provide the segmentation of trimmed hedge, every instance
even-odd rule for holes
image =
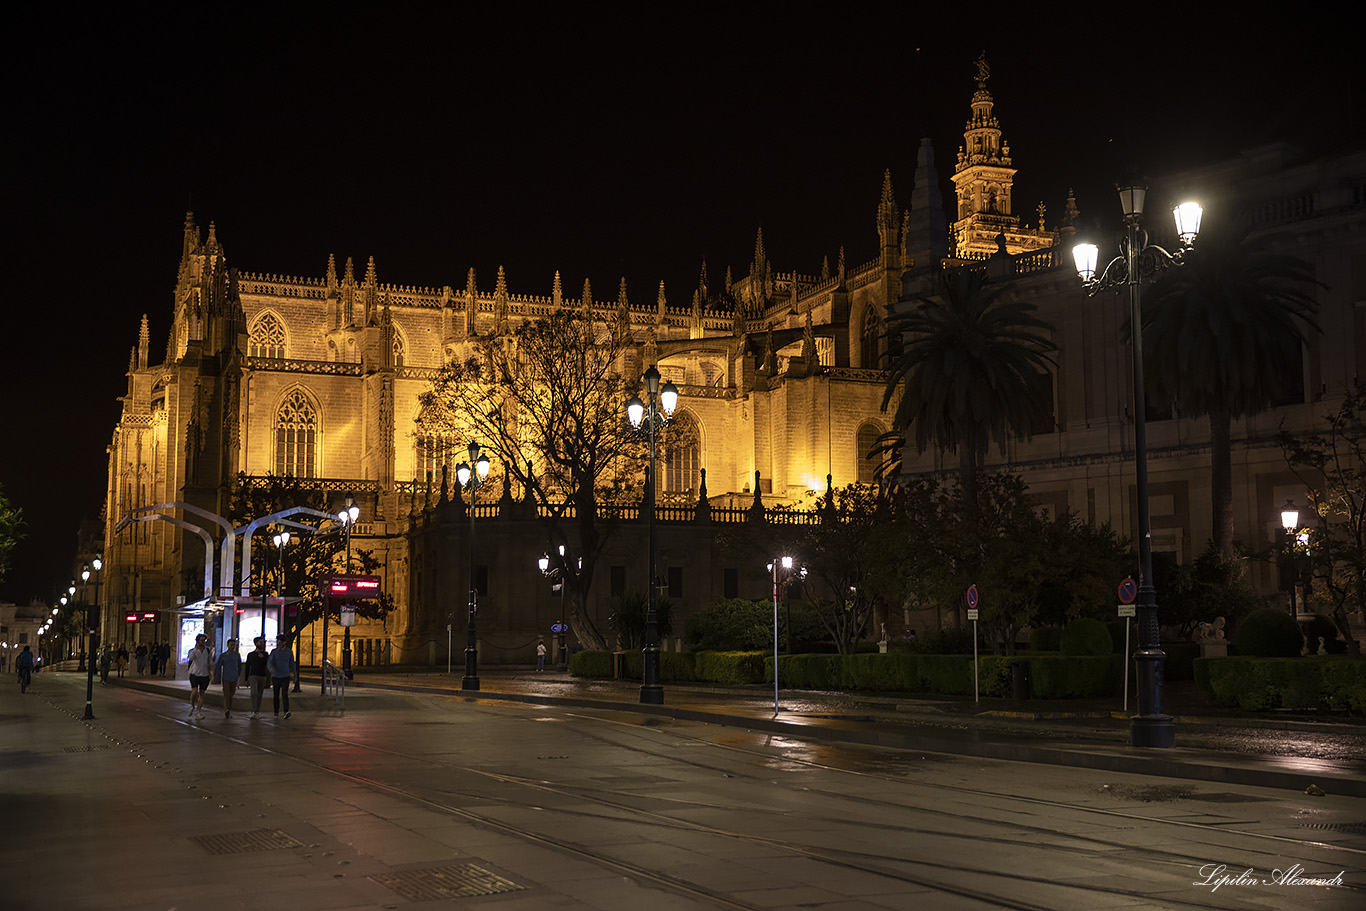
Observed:
[[[794,689],[923,693],[947,695],[970,695],[974,692],[972,656],[957,655],[929,655],[906,652],[875,653],[782,655],[779,662],[780,684]],[[1010,696],[1013,664],[1027,665],[1032,698],[1080,698],[1118,695],[1122,687],[1123,655],[1074,657],[1033,654],[1015,657],[980,655],[979,690],[982,696]],[[773,683],[773,656],[764,652],[661,653],[661,680],[668,682],[696,681],[729,685]],[[613,652],[580,652],[571,657],[570,670],[576,676],[611,678]],[[625,652],[625,678],[639,680],[643,671],[640,651]]]
[[[1069,623],[1060,636],[1059,648],[1063,655],[1072,657],[1091,656],[1099,657],[1111,655],[1114,651],[1110,632],[1104,623],[1092,618],[1078,618]]]
[[[1366,661],[1352,655],[1282,658],[1225,657],[1194,659],[1194,671],[1196,682],[1213,705],[1254,710],[1281,709],[1314,709],[1366,713]]]

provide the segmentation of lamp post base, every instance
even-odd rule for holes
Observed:
[[[664,701],[663,686],[658,684],[647,684],[640,687],[640,704],[662,705]]]
[[[465,671],[461,685],[461,690],[476,691],[480,690],[480,680],[477,670],[477,651],[471,647],[466,649]]]
[[[1136,715],[1131,717],[1131,745],[1135,747],[1162,748],[1171,748],[1174,744],[1174,719],[1167,715]]]

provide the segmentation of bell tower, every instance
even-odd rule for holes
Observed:
[[[954,256],[965,259],[982,259],[998,251],[998,236],[1004,235],[1006,251],[1013,255],[1045,248],[1052,244],[1051,234],[1046,234],[1041,223],[1039,229],[1021,228],[1019,216],[1013,214],[1013,182],[1016,170],[1012,165],[1009,145],[1003,138],[999,122],[993,113],[994,101],[986,86],[990,71],[984,52],[977,60],[976,90],[971,101],[972,114],[965,127],[964,142],[959,149],[952,181],[955,187],[956,215],[953,225]]]

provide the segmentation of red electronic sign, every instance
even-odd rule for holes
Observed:
[[[353,599],[367,599],[379,597],[382,591],[381,580],[379,576],[368,575],[339,574],[323,577],[323,591],[328,597]]]
[[[158,611],[147,611],[143,612],[127,612],[125,615],[125,622],[132,623],[138,622],[151,623],[156,623],[160,619]]]

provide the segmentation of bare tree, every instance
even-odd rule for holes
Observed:
[[[634,391],[637,365],[630,363],[631,339],[623,327],[585,320],[576,312],[561,310],[544,319],[524,322],[512,333],[474,340],[466,358],[448,365],[421,399],[421,432],[445,436],[454,445],[471,438],[498,452],[498,468],[532,497],[545,527],[550,552],[563,543],[582,559],[582,567],[564,566],[570,597],[568,620],[578,642],[591,649],[606,649],[607,641],[584,609],[597,561],[609,536],[609,527],[602,520],[638,487],[643,456],[642,441],[625,421],[624,404]],[[570,540],[570,529],[577,531],[577,541]]]

